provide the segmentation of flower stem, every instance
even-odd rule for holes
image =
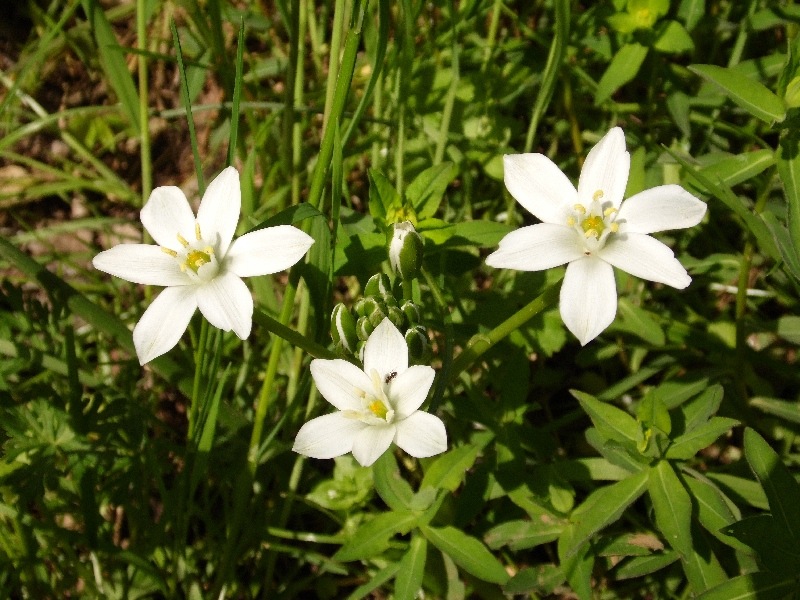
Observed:
[[[553,304],[557,301],[560,287],[560,278],[532,301],[489,332],[485,334],[476,334],[470,339],[465,348],[454,360],[450,372],[450,381],[457,379],[461,372],[474,363],[478,358],[511,333],[521,327],[532,318]]]
[[[204,370],[206,349],[208,339],[209,325],[207,319],[201,319],[200,332],[194,354],[195,364],[195,370],[192,389],[192,393],[188,419],[188,426],[187,439],[191,441],[194,437],[194,428],[196,425],[200,402],[200,391],[202,375]]]
[[[140,145],[142,201],[149,197],[152,187],[151,145],[149,131],[148,98],[148,74],[146,57],[144,53],[146,49],[146,39],[147,25],[145,9],[145,0],[137,0],[137,49],[142,51],[137,57],[138,71],[139,99]]]

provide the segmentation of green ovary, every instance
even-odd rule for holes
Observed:
[[[193,250],[188,253],[187,252],[185,266],[192,270],[195,274],[204,265],[211,262],[213,251],[210,247],[203,250]]]
[[[367,408],[369,409],[371,413],[382,420],[386,420],[388,410],[384,403],[377,399],[368,404]]]
[[[581,226],[586,236],[587,237],[592,236],[599,238],[605,228],[605,222],[601,216],[591,216],[586,218],[582,221]]]

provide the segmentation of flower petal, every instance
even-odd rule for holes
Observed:
[[[398,374],[389,384],[389,396],[396,414],[395,419],[404,419],[419,409],[426,398],[434,380],[435,374],[434,369],[426,365],[415,365]]]
[[[298,228],[288,225],[274,226],[251,232],[238,238],[231,244],[225,259],[227,269],[240,277],[246,277],[270,274],[285,270],[300,261],[314,242],[313,238]]]
[[[419,458],[427,457],[442,453],[447,450],[447,436],[444,424],[438,417],[422,411],[418,411],[404,420],[397,423],[397,428],[394,440],[397,445],[407,453],[412,456]]]
[[[583,245],[576,231],[569,226],[547,223],[543,223],[520,228],[506,235],[500,242],[499,248],[486,258],[486,264],[493,267],[508,268],[526,271],[535,271],[549,269],[583,257]]]
[[[614,208],[619,208],[624,195],[630,168],[630,154],[626,151],[624,133],[618,126],[608,132],[592,149],[587,156],[581,171],[578,187],[578,201],[585,206],[589,205],[598,190],[603,192],[602,203],[610,202]]]
[[[396,427],[393,425],[373,426],[367,426],[356,434],[352,446],[352,452],[353,456],[361,465],[366,467],[372,465],[390,446],[395,436]]]
[[[298,432],[292,449],[297,453],[314,458],[326,459],[343,455],[351,451],[353,447],[353,443],[359,432],[369,426],[355,419],[347,418],[340,411],[318,417],[309,421],[302,426]]]
[[[232,273],[223,273],[208,282],[197,287],[197,300],[200,311],[211,324],[225,331],[233,330],[240,339],[245,339],[249,336],[252,326],[253,300],[250,291],[241,279]]]
[[[95,256],[91,262],[96,269],[134,283],[150,285],[171,286],[188,285],[191,281],[188,276],[182,271],[176,259],[162,251],[159,246],[142,244],[120,244]]]
[[[578,339],[583,346],[599,335],[615,318],[617,306],[616,285],[611,265],[595,257],[588,257],[568,264],[560,294],[560,312],[565,325]]]
[[[408,368],[408,347],[403,336],[388,318],[384,318],[368,338],[364,350],[364,371],[369,377],[372,370],[376,370],[382,380],[385,380],[386,376],[394,372],[400,375]]]
[[[528,154],[504,155],[504,181],[509,192],[524,208],[543,222],[563,224],[566,220],[571,206],[575,204],[577,197],[575,188],[567,177],[550,159],[541,154]]]
[[[176,345],[185,331],[197,307],[197,302],[195,298],[195,286],[179,286],[165,288],[148,307],[133,330],[133,341],[140,364],[144,364],[167,352]]]
[[[680,186],[672,184],[659,186],[639,193],[624,201],[617,216],[617,222],[621,222],[621,231],[644,234],[667,230],[688,228],[698,224],[702,219],[706,211],[706,204],[688,192]]]
[[[646,280],[663,283],[679,289],[684,289],[690,284],[691,278],[679,261],[675,258],[671,249],[661,242],[647,235],[634,233],[628,233],[615,236],[598,252],[598,256],[621,270]]]
[[[363,371],[348,361],[341,359],[313,359],[310,364],[311,375],[321,395],[333,406],[342,411],[349,410],[359,411],[363,409],[362,400],[364,391],[373,389],[372,381]]]
[[[140,213],[141,220],[145,228],[155,241],[161,246],[175,250],[181,247],[177,237],[179,233],[186,240],[190,241],[195,239],[195,217],[185,195],[177,186],[162,186],[154,189]]]
[[[215,234],[219,234],[219,256],[225,256],[229,247],[237,226],[241,209],[241,191],[238,171],[232,167],[227,167],[210,183],[204,194],[198,209],[197,219],[203,239],[211,241]]]

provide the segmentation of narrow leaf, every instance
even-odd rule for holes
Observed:
[[[418,515],[408,512],[390,511],[379,515],[359,527],[354,536],[335,553],[334,560],[345,561],[350,561],[369,558],[382,552],[388,547],[390,539],[398,533],[406,533],[412,529],[418,520]]]
[[[666,454],[666,458],[673,459],[689,459],[693,457],[700,451],[708,447],[718,438],[729,431],[733,427],[740,423],[734,419],[723,417],[712,417],[709,421],[674,439],[672,443],[667,450]]]
[[[761,83],[734,70],[714,65],[697,64],[688,67],[689,69],[719,87],[732,101],[752,115],[768,123],[784,121],[786,114],[786,107],[783,101]]]
[[[454,527],[448,526],[439,528],[435,527],[423,526],[422,531],[426,538],[443,553],[447,555],[459,566],[469,573],[487,582],[502,584],[506,583],[510,577],[503,566],[487,549],[480,541],[466,534]]]
[[[635,78],[648,52],[647,47],[637,43],[623,45],[614,57],[598,83],[597,89],[595,93],[595,104],[598,105],[607,99],[619,88]]]
[[[411,183],[406,190],[406,198],[413,206],[419,219],[433,217],[440,205],[447,187],[459,172],[453,163],[443,163],[429,168],[418,175]]]
[[[477,457],[480,447],[476,445],[468,445],[453,449],[437,458],[426,470],[420,488],[427,486],[437,489],[445,489],[453,492],[461,485],[467,470],[471,468]]]
[[[412,539],[408,550],[400,562],[400,568],[396,577],[394,591],[396,600],[415,600],[422,586],[423,579],[427,555],[427,541],[425,537],[415,534]]]
[[[637,443],[640,437],[640,429],[634,418],[626,412],[608,403],[602,402],[590,395],[576,390],[569,391],[578,400],[591,419],[598,431],[603,437],[620,442],[632,442]]]
[[[797,579],[773,574],[768,572],[758,572],[736,577],[698,596],[696,600],[777,600],[786,598],[798,589],[799,583]]]

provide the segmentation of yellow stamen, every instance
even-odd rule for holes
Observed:
[[[567,220],[567,225],[571,227],[572,225],[573,227],[576,223],[575,217],[569,216]]]
[[[174,257],[177,257],[178,255],[179,254],[175,251],[168,248],[162,247],[161,246],[161,250],[165,253],[170,255]]]
[[[586,213],[586,210],[584,206],[579,204],[575,204],[573,208],[576,212],[582,215]]]
[[[188,241],[179,233],[178,232],[177,237],[177,238],[180,244],[184,247],[188,247],[189,245]]]
[[[587,238],[592,236],[597,237],[601,234],[605,227],[605,224],[601,216],[591,216],[584,219],[581,225]]]
[[[618,212],[617,209],[616,209],[612,207],[608,207],[610,208],[606,208],[604,212],[604,216],[608,217]]]
[[[205,251],[195,250],[192,251],[187,254],[185,265],[196,273],[204,265],[210,262],[213,251],[210,247],[205,249]]]
[[[612,223],[610,226],[611,231],[615,233],[618,232],[619,228],[619,224],[617,223]]]
[[[200,227],[199,223],[196,222],[195,227],[196,238],[198,241],[202,239],[201,234]]]
[[[593,196],[593,200],[596,201],[600,200],[604,195],[604,192],[599,189],[594,192]]]

